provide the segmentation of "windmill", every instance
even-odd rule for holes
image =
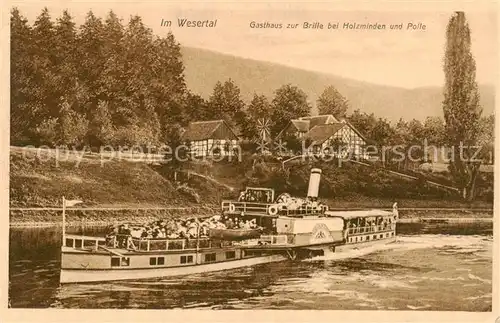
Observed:
[[[270,122],[268,119],[262,118],[257,120],[257,128],[259,140],[259,144],[258,149],[262,153],[268,152],[269,151],[268,146],[271,137],[270,132]]]

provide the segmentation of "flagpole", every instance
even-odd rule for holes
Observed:
[[[62,246],[64,247],[66,246],[65,233],[66,220],[65,217],[66,205],[65,198],[63,195],[62,200],[63,205],[62,214]]]

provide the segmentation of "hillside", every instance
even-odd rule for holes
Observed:
[[[208,98],[211,93],[216,82],[231,78],[240,87],[243,99],[248,102],[255,92],[272,98],[274,90],[284,84],[289,83],[296,85],[307,93],[310,101],[314,107],[316,99],[327,85],[334,85],[350,102],[351,109],[359,109],[364,112],[373,113],[379,117],[383,117],[396,122],[399,118],[410,119],[414,118],[422,120],[429,116],[442,116],[442,89],[438,87],[426,87],[410,89],[378,85],[321,73],[303,70],[267,62],[252,60],[195,48],[183,47],[182,51],[187,85],[192,91]],[[481,100],[486,115],[494,112],[494,86],[480,86]]]

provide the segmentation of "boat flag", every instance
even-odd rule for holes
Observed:
[[[71,207],[77,204],[83,203],[83,201],[79,200],[65,200],[65,206],[70,207]]]

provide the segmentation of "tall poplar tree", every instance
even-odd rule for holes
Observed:
[[[446,48],[444,60],[445,85],[443,107],[445,122],[445,130],[448,143],[453,149],[453,154],[450,163],[450,170],[454,177],[457,184],[462,190],[464,198],[470,201],[474,198],[475,183],[479,170],[480,161],[474,159],[474,155],[477,150],[475,146],[479,131],[478,126],[482,111],[479,100],[479,94],[476,80],[476,70],[475,61],[471,51],[471,36],[469,26],[463,12],[457,12],[450,18],[446,32]]]

